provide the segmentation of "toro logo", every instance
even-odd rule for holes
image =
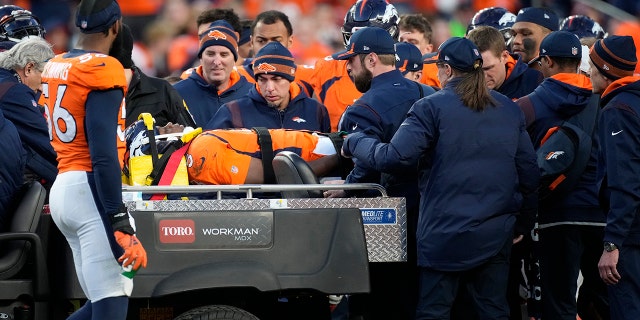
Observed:
[[[193,243],[195,240],[195,224],[193,220],[178,220],[168,219],[159,221],[159,241],[162,243]]]

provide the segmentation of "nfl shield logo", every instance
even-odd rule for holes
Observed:
[[[572,47],[572,51],[571,51],[574,56],[578,54],[578,48],[574,47]]]

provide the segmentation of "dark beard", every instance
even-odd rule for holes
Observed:
[[[359,92],[363,93],[367,92],[370,88],[371,86],[371,82],[373,77],[371,71],[367,70],[369,69],[364,69],[362,74],[355,76],[353,80],[356,88]]]

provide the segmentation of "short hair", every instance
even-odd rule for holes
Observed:
[[[424,34],[424,36],[428,43],[432,43],[433,30],[429,21],[424,15],[417,13],[419,14],[404,14],[400,16],[400,20],[398,26],[399,29],[411,30],[415,30]]]
[[[36,69],[42,71],[47,61],[55,56],[51,46],[51,45],[41,38],[31,38],[29,39],[25,39],[19,42],[10,49],[0,53],[0,68],[14,70],[24,68],[29,63],[34,63]]]
[[[555,57],[549,56],[560,68],[565,69],[575,69],[577,70],[580,65],[581,61],[581,58],[563,57]]]
[[[489,26],[480,26],[470,31],[467,37],[470,40],[476,45],[481,53],[486,51],[490,51],[492,53],[496,56],[500,56],[506,50],[506,45],[502,33],[497,29],[493,27]]]
[[[230,24],[236,32],[240,33],[242,27],[241,22],[239,16],[235,13],[233,9],[223,9],[217,8],[203,11],[197,18],[196,22],[198,27],[204,24],[209,24],[215,21],[219,20],[223,20]]]
[[[293,34],[293,30],[292,25],[287,15],[281,11],[273,10],[269,10],[261,13],[255,18],[251,26],[251,33],[253,34],[254,30],[256,26],[259,22],[269,25],[277,23],[278,21],[282,21],[286,29],[289,37]]]

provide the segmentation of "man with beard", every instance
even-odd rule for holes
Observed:
[[[336,60],[347,60],[346,68],[356,87],[363,95],[346,109],[338,125],[339,130],[349,133],[364,131],[374,136],[382,142],[389,142],[396,131],[404,120],[413,103],[432,92],[420,91],[420,84],[404,77],[402,72],[395,67],[396,53],[393,39],[387,30],[373,26],[357,30],[352,36],[346,49],[331,56]],[[372,294],[367,304],[374,319],[411,319],[413,313],[417,279],[413,269],[391,271],[380,265],[371,265]],[[417,223],[417,211],[419,199],[417,170],[393,174],[384,174],[355,162],[353,169],[343,183],[378,183],[384,186],[390,196],[405,197],[407,201],[408,223],[408,265],[412,268],[415,264],[415,227]],[[383,280],[386,276],[374,276],[377,272],[384,274],[403,274],[402,278],[394,279],[394,283],[387,283]],[[331,190],[326,192],[326,197],[343,197],[353,195],[343,190]],[[380,308],[380,306],[396,305],[400,308]]]
[[[222,105],[210,121],[202,128],[207,129],[218,129],[264,127],[271,129],[279,129],[277,128],[330,132],[330,119],[326,107],[319,102],[307,96],[300,85],[294,81],[296,65],[290,51],[279,42],[271,42],[258,51],[253,61],[253,72],[256,83],[246,96]]]
[[[512,47],[512,52],[522,57],[523,62],[530,63],[538,54],[540,44],[543,38],[553,31],[557,31],[559,27],[559,20],[554,12],[547,8],[526,7],[520,10],[516,16],[516,20],[512,27],[512,30],[514,35]],[[536,63],[528,65],[533,68],[539,68]]]

